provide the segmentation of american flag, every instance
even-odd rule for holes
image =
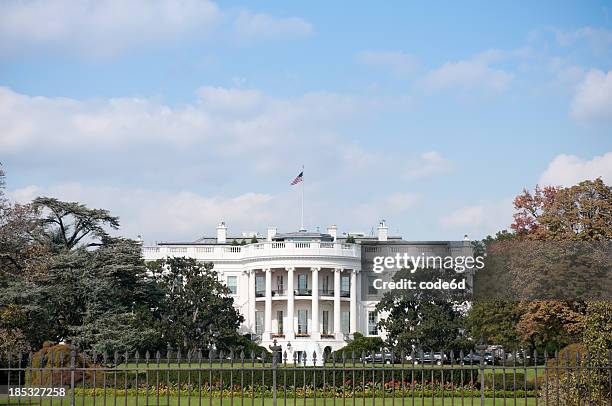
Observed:
[[[303,181],[303,172],[304,171],[300,172],[298,176],[291,182],[291,185],[295,185]]]

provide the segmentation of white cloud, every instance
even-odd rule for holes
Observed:
[[[46,188],[30,186],[10,192],[9,196],[18,202],[27,202],[40,195],[52,196],[67,201],[78,201],[84,203],[90,207],[111,209],[113,214],[119,216],[122,227],[117,234],[134,238],[139,234],[144,236],[147,241],[173,239],[190,241],[204,234],[211,236],[220,220],[227,220],[233,235],[252,228],[263,230],[268,225],[279,220],[275,215],[277,206],[285,203],[270,194],[246,193],[235,196],[218,196],[208,197],[186,191],[175,193],[142,189],[129,189],[104,186],[100,187],[86,186],[76,183],[66,183]]]
[[[573,46],[582,42],[587,44],[595,53],[609,55],[610,48],[612,45],[612,30],[609,29],[597,28],[587,26],[573,31],[553,30],[557,41],[561,46]]]
[[[404,177],[410,180],[414,180],[426,178],[439,174],[447,172],[452,166],[450,162],[435,151],[430,151],[422,154],[417,160],[411,161],[404,173]]]
[[[0,2],[0,56],[42,55],[56,53],[92,59],[108,59],[130,50],[165,46],[192,39],[201,42],[214,36],[221,36],[229,30],[230,35],[253,40],[277,37],[282,38],[306,35],[312,32],[311,24],[297,17],[277,18],[268,14],[243,11],[237,15],[221,10],[212,0],[132,0],[128,1],[118,0],[75,1],[67,0],[48,1],[42,0],[8,0]]]
[[[24,1],[8,0],[0,3],[0,49],[1,53],[20,54],[25,51],[48,52],[55,50],[98,58],[113,56],[134,47],[164,43],[175,41],[191,33],[205,33],[221,22],[223,16],[216,4],[208,0],[158,0],[154,1],[138,0],[127,1],[115,0],[77,1],[61,0],[57,1],[31,0]]]
[[[492,235],[501,230],[508,229],[513,220],[512,216],[513,210],[513,206],[512,199],[503,199],[496,201],[488,201],[475,205],[463,207],[456,210],[447,215],[440,218],[439,222],[442,227],[468,234],[473,239],[481,239],[488,235]]]
[[[595,123],[599,122],[608,123],[612,123],[612,69],[606,73],[599,70],[591,70],[586,75],[583,80],[579,85],[571,106],[571,114],[573,118],[582,123]]]
[[[83,149],[116,153],[117,160],[132,147],[143,149],[155,148],[176,151],[202,148],[209,157],[231,152],[234,160],[244,154],[255,160],[260,152],[262,160],[268,160],[279,153],[301,148],[309,150],[325,146],[330,153],[343,155],[354,148],[353,144],[336,140],[338,129],[350,124],[355,117],[367,115],[373,106],[369,101],[332,93],[310,93],[294,98],[273,98],[258,91],[208,87],[200,89],[196,103],[173,107],[149,99],[127,98],[82,101],[65,98],[31,97],[0,87],[0,149],[6,154],[15,154],[45,149],[59,153]]]
[[[394,75],[401,78],[408,77],[414,74],[418,68],[418,63],[417,58],[410,54],[398,51],[366,51],[357,55],[357,60],[363,64],[379,68],[387,69]]]
[[[559,155],[552,160],[540,178],[539,185],[564,186],[571,186],[585,180],[592,180],[600,176],[603,181],[609,184],[612,183],[612,151],[603,155],[594,157],[590,160],[582,159],[576,156],[563,154]]]
[[[213,236],[216,225],[223,219],[228,225],[232,235],[239,235],[245,231],[258,231],[263,233],[267,226],[274,225],[283,231],[293,231],[298,227],[299,212],[294,189],[278,194],[248,192],[230,196],[222,195],[208,196],[188,191],[172,192],[159,189],[134,188],[86,185],[79,183],[62,183],[46,187],[31,185],[8,192],[9,197],[16,201],[26,203],[39,196],[51,196],[66,201],[77,201],[85,204],[89,207],[109,209],[112,214],[120,217],[121,228],[115,234],[134,238],[141,234],[147,242],[160,241],[191,241],[202,235]],[[371,200],[359,203],[343,202],[341,207],[331,207],[328,201],[320,202],[317,198],[307,205],[306,215],[307,225],[312,229],[319,222],[335,223],[342,227],[362,227],[359,231],[369,231],[369,225],[375,225],[380,218],[400,217],[422,201],[422,195],[414,193],[393,193],[387,196],[383,195],[372,196]],[[312,195],[317,194],[317,187],[309,184],[307,194]]]
[[[512,74],[501,69],[493,68],[491,65],[494,61],[514,55],[514,56],[523,55],[518,51],[514,51],[509,53],[496,50],[489,50],[473,57],[469,59],[446,63],[440,67],[428,73],[421,81],[421,85],[425,90],[436,91],[450,89],[471,90],[478,89],[491,92],[501,92],[505,90],[513,78]]]
[[[250,41],[255,38],[263,39],[270,38],[302,37],[312,34],[313,28],[309,22],[297,17],[289,17],[285,18],[273,17],[264,13],[254,13],[244,10],[239,12],[233,24],[235,34],[242,40]]]

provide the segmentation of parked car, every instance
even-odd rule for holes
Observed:
[[[421,357],[420,353],[414,355],[414,357],[409,357],[411,361],[412,361],[414,365],[423,364],[432,364],[441,365],[447,362],[448,360],[447,356],[443,353],[439,352],[423,352]]]
[[[480,364],[482,359],[484,359],[484,365],[494,364],[498,364],[502,361],[499,357],[495,357],[493,353],[489,352],[485,352],[484,357],[479,353],[475,352],[473,353],[469,353],[463,357],[462,365],[469,364]]]
[[[397,363],[401,363],[401,357],[395,356],[390,352],[380,353],[370,354],[364,357],[363,360],[364,363],[383,363],[388,364]]]

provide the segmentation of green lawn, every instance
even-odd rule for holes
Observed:
[[[420,405],[432,406],[453,405],[462,405],[461,398],[455,398],[453,403],[451,398],[437,398],[432,402],[432,398],[425,398],[423,403],[421,397],[412,399],[407,397],[403,399],[403,406]],[[160,398],[158,404],[155,398],[149,398],[149,405],[196,406],[200,405],[197,397],[188,398],[184,397],[170,397],[169,404],[166,398]],[[391,399],[384,399],[376,398],[373,405],[371,398],[356,398],[354,406],[402,406],[402,398]],[[114,398],[108,397],[104,403],[104,397],[88,397],[84,398],[76,397],[75,406],[83,405],[90,406],[100,405],[115,406]],[[146,405],[145,398],[126,397],[116,397],[116,406],[126,406]],[[231,399],[223,399],[223,403],[217,398],[211,399],[201,398],[201,406],[231,406]],[[295,406],[315,406],[315,400],[311,398],[296,398]],[[60,405],[60,401],[57,397],[53,402],[49,400],[37,401],[32,400],[32,405]],[[234,398],[232,406],[251,406],[251,398],[245,399],[243,404],[240,398]],[[346,399],[336,399],[336,406],[353,406],[353,398]],[[504,405],[503,399],[485,399],[485,406]],[[480,405],[480,398],[465,398],[463,406]],[[517,405],[536,405],[536,398],[528,398],[526,403],[524,399],[517,399]],[[273,406],[272,399],[264,398],[263,406]],[[334,406],[333,399],[325,399],[325,405]],[[279,397],[278,406],[285,406],[284,397]],[[253,405],[262,406],[261,398],[256,398]],[[21,405],[25,406],[30,404],[27,398],[21,400]],[[514,399],[506,399],[506,405],[514,405]],[[64,398],[62,404],[68,406],[70,402],[69,398]],[[293,406],[294,398],[288,399],[286,405]],[[316,405],[320,406],[324,404],[322,399],[316,399]],[[0,405],[8,405],[7,400],[0,400]],[[18,405],[17,401],[11,400],[10,405]]]

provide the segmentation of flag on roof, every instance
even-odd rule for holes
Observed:
[[[295,185],[303,181],[303,172],[302,170],[291,183],[291,185]]]

